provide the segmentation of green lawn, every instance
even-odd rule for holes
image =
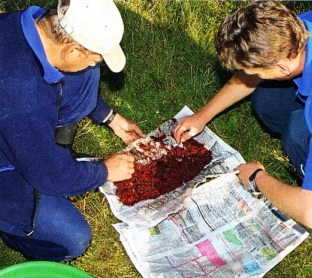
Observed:
[[[246,3],[242,1],[158,0],[120,0],[116,2],[120,8],[125,24],[125,33],[122,45],[127,57],[127,64],[123,74],[109,75],[103,68],[101,92],[106,101],[120,113],[136,121],[147,134],[160,124],[173,116],[185,105],[196,111],[208,101],[228,79],[231,74],[220,67],[214,49],[214,34],[225,15],[237,7]],[[93,240],[85,255],[67,263],[86,271],[95,277],[102,278],[133,278],[140,277],[123,249],[117,233],[111,225],[119,221],[113,216],[103,195],[96,191],[72,199],[88,220],[93,230]],[[246,161],[258,160],[263,162],[269,172],[288,183],[295,184],[292,169],[282,150],[280,142],[264,133],[251,114],[248,100],[246,99],[207,125],[226,142],[241,153]],[[96,156],[105,156],[122,149],[126,146],[106,128],[93,125],[90,120],[86,119],[80,122],[74,146],[78,152],[87,152]],[[312,243],[310,237],[264,277],[270,278],[293,277],[304,278],[312,277],[312,265],[311,261]],[[31,4],[47,6],[54,1],[24,0],[0,1],[0,11],[21,9]],[[0,259],[0,268],[25,261],[23,256],[0,243],[1,248]],[[297,2],[283,2],[298,12],[312,8],[312,2]]]

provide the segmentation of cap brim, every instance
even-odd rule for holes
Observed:
[[[124,69],[126,62],[126,58],[124,53],[120,46],[118,46],[114,51],[107,54],[102,54],[102,56],[105,62],[110,69],[111,71],[116,72],[116,73],[121,71]]]

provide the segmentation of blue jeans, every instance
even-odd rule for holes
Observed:
[[[40,195],[39,204],[34,219],[34,232],[28,235],[22,230],[7,224],[5,230],[2,228],[1,236],[5,243],[12,248],[21,252],[29,259],[59,261],[74,258],[82,254],[87,248],[90,242],[91,236],[91,231],[89,225],[81,214],[67,198]]]
[[[291,81],[266,81],[259,86],[251,96],[252,108],[256,116],[260,122],[273,136],[279,137],[282,141],[285,152],[296,169],[297,173],[300,178],[304,178],[304,169],[309,150],[309,143],[311,138],[311,134],[307,127],[304,115],[304,106],[301,101],[297,98],[295,93],[297,89],[295,84]]]

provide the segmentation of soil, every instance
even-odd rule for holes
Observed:
[[[164,142],[165,137],[154,138],[151,143],[138,145],[140,150],[133,150],[132,153],[139,162],[135,162],[135,171],[131,179],[119,182],[115,182],[116,190],[116,194],[121,202],[126,205],[131,206],[140,201],[150,199],[154,199],[179,187],[196,177],[212,159],[211,151],[204,147],[205,146],[194,139],[191,139],[183,143],[183,147],[179,146],[171,146],[169,149]],[[145,163],[142,163],[142,156],[145,157],[144,152],[148,158]],[[159,157],[158,153],[165,153]]]

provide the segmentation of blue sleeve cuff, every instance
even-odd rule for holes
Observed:
[[[108,115],[111,110],[111,107],[107,104],[104,101],[100,96],[98,96],[96,108],[89,114],[89,119],[90,117],[92,121],[97,124],[101,124],[102,122]]]

